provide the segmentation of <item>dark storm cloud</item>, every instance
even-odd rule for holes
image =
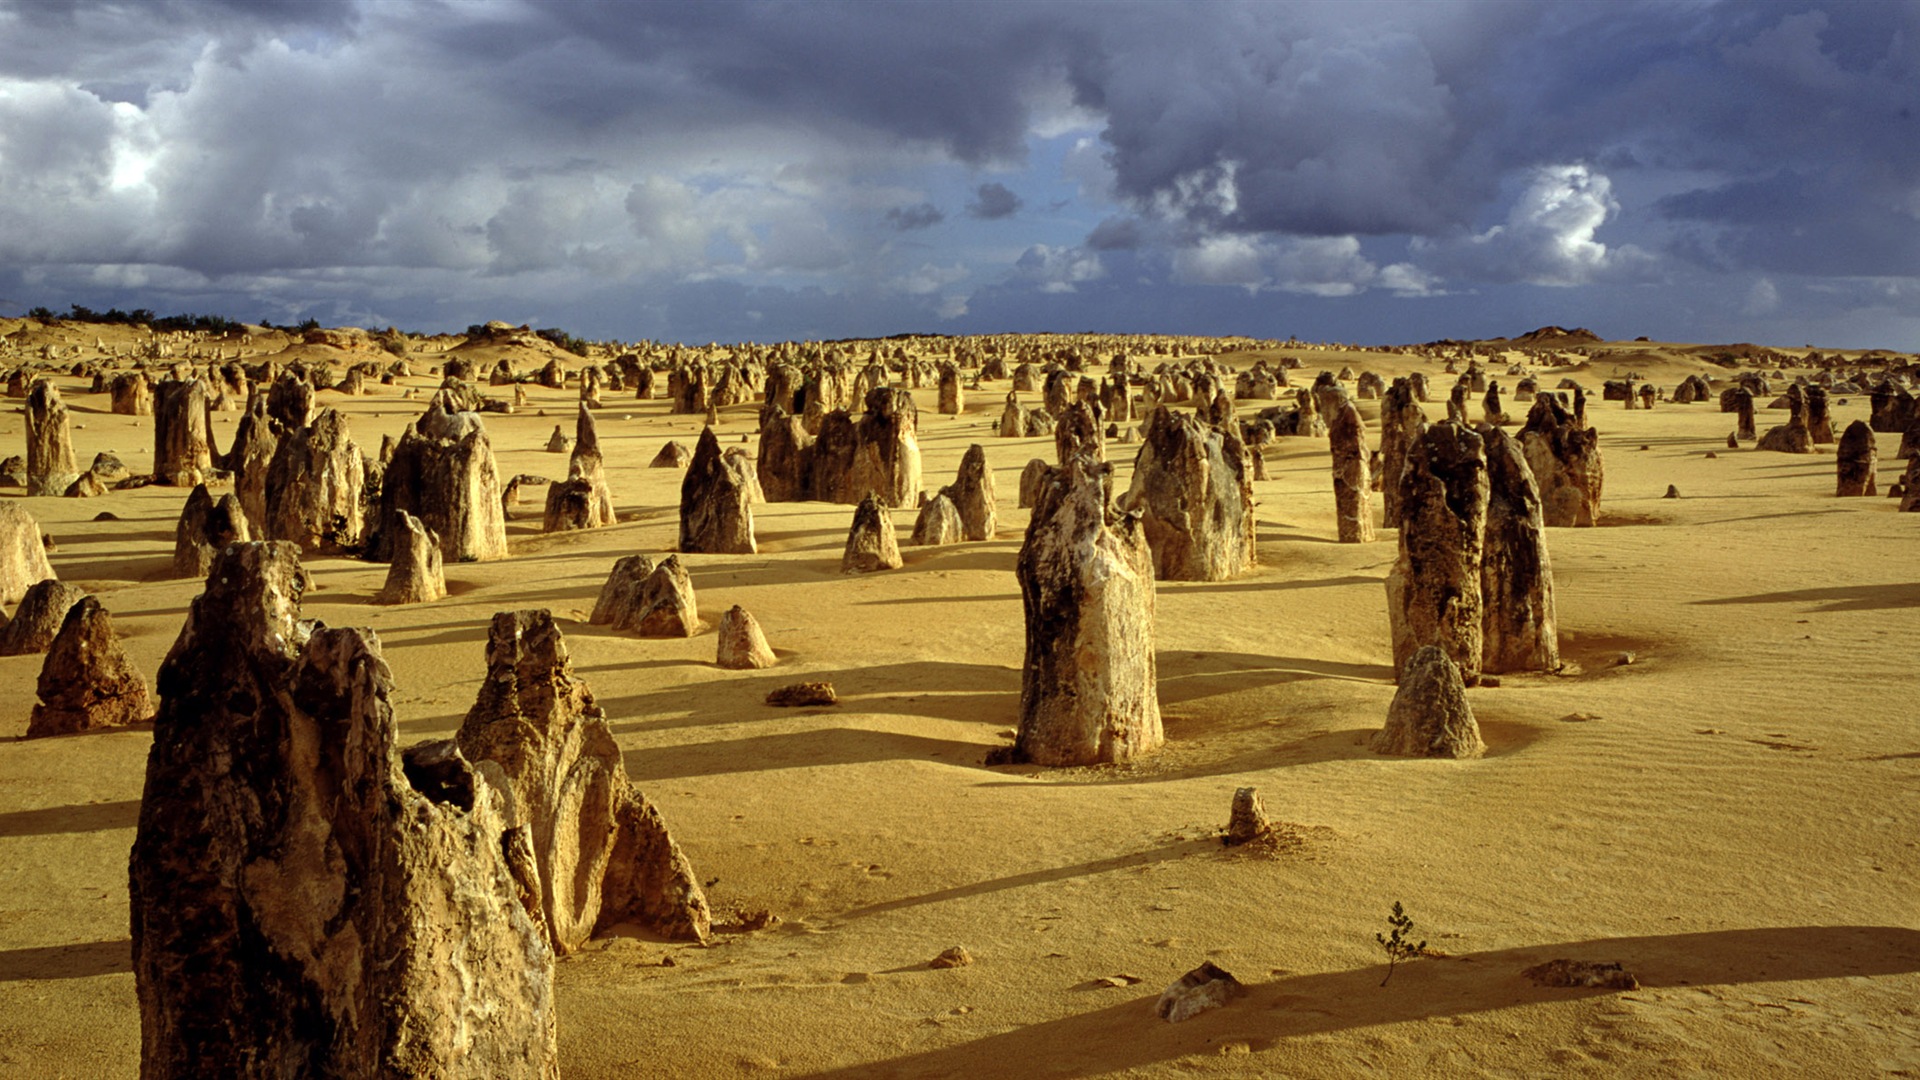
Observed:
[[[884,216],[885,220],[890,227],[903,232],[929,228],[942,222],[946,215],[930,203],[922,202],[916,204],[889,209]]]
[[[967,205],[967,213],[972,217],[983,220],[997,220],[1013,217],[1023,205],[1023,200],[1009,188],[997,182],[990,182],[977,187],[975,199]]]

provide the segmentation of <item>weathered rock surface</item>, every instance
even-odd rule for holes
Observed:
[[[1383,394],[1380,415],[1381,430],[1382,488],[1384,510],[1383,521],[1386,528],[1400,527],[1399,482],[1409,448],[1423,436],[1429,424],[1418,403],[1410,380],[1396,378]]]
[[[705,941],[711,919],[703,892],[688,863],[649,807],[627,807],[646,800],[629,783],[618,745],[589,687],[573,675],[564,638],[547,610],[497,612],[489,630],[486,679],[456,738],[461,751],[485,776],[504,775],[508,825],[527,827],[538,870],[541,908],[553,947],[563,955],[579,949],[598,927],[631,918],[668,938]],[[651,865],[625,865],[617,877],[612,872],[615,857],[653,859]],[[648,835],[621,837],[623,827]]]
[[[722,615],[717,630],[716,664],[722,668],[738,670],[759,669],[773,666],[778,660],[767,641],[757,620],[741,606],[735,605]]]
[[[1342,395],[1328,413],[1328,425],[1331,453],[1338,539],[1343,543],[1368,543],[1375,538],[1370,496],[1372,485],[1364,425],[1356,404]]]
[[[1836,460],[1837,480],[1837,496],[1842,497],[1877,495],[1877,447],[1874,433],[1866,421],[1854,420],[1845,430],[1838,443]]]
[[[165,379],[157,386],[154,409],[154,477],[156,483],[175,486],[190,486],[200,483],[213,465],[208,430],[208,393],[204,380],[194,379]]]
[[[1606,963],[1559,958],[1523,969],[1520,974],[1538,986],[1558,988],[1598,988],[1624,990],[1639,990],[1640,982],[1618,962]]]
[[[865,399],[866,412],[858,423],[856,459],[852,474],[852,489],[846,494],[871,492],[888,508],[907,508],[917,505],[921,484],[921,457],[917,439],[917,412],[910,392],[882,386],[870,391]]]
[[[639,601],[641,585],[655,569],[654,561],[646,556],[630,555],[618,560],[603,585],[589,618],[591,625],[626,625],[634,618],[634,605]]]
[[[519,898],[499,793],[445,742],[398,753],[389,672],[369,631],[319,627],[298,619],[304,578],[291,543],[238,544],[222,552],[159,675],[160,704],[130,866],[133,968],[142,1021],[142,1076],[154,1080],[216,1076],[401,1076],[556,1080],[557,1071],[551,948]]]
[[[855,509],[841,564],[841,573],[864,573],[896,569],[903,565],[889,509],[871,492]]]
[[[15,612],[0,628],[0,656],[30,655],[45,652],[55,639],[69,610],[88,594],[77,586],[49,578],[28,587]]]
[[[27,482],[27,495],[32,496],[58,496],[64,494],[80,475],[73,452],[68,409],[53,382],[43,379],[34,382],[28,392],[25,410]]]
[[[1024,603],[1026,641],[1019,726],[1011,759],[1044,765],[1071,766],[1130,761],[1152,752],[1164,741],[1156,684],[1153,553],[1138,517],[1130,514],[1110,521],[1105,488],[1107,467],[1079,459],[1047,474],[1015,565]]]
[[[394,605],[429,602],[447,596],[443,570],[443,556],[439,538],[417,518],[403,511],[396,511],[397,519],[393,524],[389,571],[383,586],[373,597],[376,604]]]
[[[115,376],[109,383],[110,411],[118,415],[152,416],[154,397],[151,381],[144,372],[124,372]]]
[[[305,553],[359,554],[365,517],[362,500],[365,483],[365,459],[350,434],[346,417],[336,409],[322,409],[312,424],[282,436],[266,475],[266,538],[295,542]]]
[[[1400,483],[1402,519],[1397,560],[1386,581],[1388,613],[1396,674],[1402,671],[1419,647],[1438,644],[1471,681],[1477,680],[1481,668],[1483,640],[1482,562],[1489,491],[1485,445],[1479,435],[1457,423],[1446,421],[1432,426],[1410,450]]]
[[[1247,456],[1236,434],[1206,426],[1192,415],[1157,406],[1149,418],[1144,441],[1136,456],[1132,484],[1122,505],[1140,515],[1142,532],[1150,545],[1155,576],[1161,580],[1218,581],[1233,578],[1257,565],[1254,506]]]
[[[47,556],[39,525],[22,504],[15,500],[0,500],[0,603],[13,603],[20,600],[33,584],[56,576]]]
[[[960,542],[962,538],[962,524],[958,510],[944,489],[920,507],[911,536],[908,542],[909,546],[939,546]]]
[[[1480,757],[1486,750],[1467,698],[1461,670],[1438,645],[1425,645],[1412,656],[1400,674],[1399,686],[1389,708],[1386,726],[1374,736],[1371,745],[1375,753],[1403,756],[1461,759]]]
[[[198,484],[189,495],[177,524],[172,573],[175,578],[204,579],[211,567],[214,557],[229,544],[247,542],[252,539],[251,530],[238,498],[229,492],[216,501],[204,484]]]
[[[649,463],[649,468],[687,468],[692,459],[692,454],[678,441],[669,440]]]
[[[764,700],[767,705],[775,707],[795,707],[828,706],[837,704],[837,696],[832,685],[826,682],[810,681],[791,684],[769,691]]]
[[[700,630],[697,601],[690,577],[677,555],[668,555],[652,567],[628,602],[612,605],[617,609],[624,609],[625,618],[617,618],[611,624],[616,630],[630,630],[644,637],[692,637]]]
[[[69,608],[48,650],[37,683],[38,702],[31,711],[26,735],[36,737],[74,733],[135,723],[148,719],[153,711],[145,680],[128,660],[115,635],[108,612],[93,596],[83,596]]]
[[[1156,1003],[1156,1014],[1170,1023],[1181,1022],[1205,1011],[1225,1005],[1247,993],[1246,988],[1228,972],[1209,961],[1186,974],[1179,980],[1168,986]]]
[[[1598,432],[1584,426],[1561,402],[1556,393],[1537,396],[1519,438],[1540,492],[1544,520],[1549,527],[1587,527],[1597,524],[1604,481],[1604,472]]]
[[[1256,840],[1270,832],[1271,826],[1256,788],[1250,787],[1237,788],[1233,799],[1229,823],[1223,841],[1226,846],[1239,846]]]
[[[1485,445],[1489,493],[1481,568],[1483,615],[1482,671],[1494,673],[1556,670],[1559,663],[1553,579],[1538,488],[1519,442],[1501,429],[1489,426],[1478,431]]]
[[[710,426],[701,432],[691,464],[681,484],[679,551],[724,554],[752,554],[757,551],[751,502],[756,480],[741,460],[724,454]]]
[[[380,562],[390,559],[394,536],[389,532],[396,511],[407,511],[441,540],[443,556],[454,563],[505,558],[508,554],[501,486],[491,442],[478,413],[449,413],[437,402],[404,431],[383,474],[378,511],[374,521],[379,529],[368,540],[368,557]]]

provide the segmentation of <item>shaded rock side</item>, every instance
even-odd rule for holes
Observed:
[[[864,573],[896,569],[903,565],[890,512],[875,493],[869,493],[855,509],[841,563],[841,573]]]
[[[1419,649],[1401,672],[1399,686],[1389,708],[1386,726],[1374,736],[1370,746],[1376,753],[1401,756],[1460,759],[1481,757],[1486,750],[1467,698],[1461,671],[1440,647],[1430,644]]]
[[[321,627],[298,618],[305,577],[290,542],[236,544],[222,552],[158,675],[159,709],[130,865],[133,970],[141,1017],[141,1075],[149,1080],[213,1076],[401,1076],[554,1080],[557,1070],[551,948],[521,901],[509,859],[501,796],[446,742],[398,752],[390,674],[370,631]]]
[[[1375,538],[1370,497],[1372,483],[1363,421],[1355,403],[1341,394],[1328,411],[1328,426],[1331,454],[1338,540],[1343,543],[1368,543]]]
[[[156,483],[175,486],[191,486],[201,482],[213,465],[208,429],[208,390],[203,379],[164,379],[156,388],[154,411],[154,478]]]
[[[1014,760],[1055,767],[1132,761],[1154,751],[1164,739],[1156,688],[1153,554],[1138,516],[1126,515],[1109,522],[1104,478],[1111,466],[1096,466],[1082,459],[1050,472],[1043,484],[1015,567],[1023,598],[1026,643],[1021,696],[1021,718],[1012,752]]]
[[[211,567],[214,557],[229,544],[251,541],[252,533],[239,499],[233,494],[224,494],[216,501],[203,483],[190,492],[176,526],[175,547],[171,571],[174,578],[204,579]]]
[[[1494,673],[1555,670],[1560,667],[1552,571],[1538,489],[1519,442],[1500,428],[1486,426],[1479,432],[1486,449],[1489,498],[1485,522],[1481,570],[1483,614],[1482,671]]]
[[[1599,445],[1599,433],[1585,426],[1562,405],[1557,394],[1538,395],[1519,438],[1540,491],[1544,521],[1549,527],[1589,527],[1597,524],[1604,481],[1604,470]]]
[[[443,558],[439,538],[417,518],[399,510],[394,524],[389,571],[383,586],[374,596],[375,604],[394,605],[429,602],[447,596],[443,568]]]
[[[1432,426],[1411,449],[1400,483],[1402,519],[1397,560],[1385,583],[1395,670],[1400,671],[1422,645],[1441,645],[1470,682],[1479,676],[1483,641],[1482,559],[1489,492],[1485,446],[1480,436],[1456,422],[1446,421]]]
[[[72,446],[68,409],[53,382],[43,379],[34,382],[29,390],[25,407],[27,490],[28,496],[59,496],[66,492],[79,476]]]
[[[280,440],[268,470],[266,490],[266,538],[295,542],[306,553],[359,554],[365,517],[362,499],[365,482],[365,460],[350,434],[346,417],[334,408],[323,409],[311,425],[288,433]]]
[[[455,563],[506,558],[508,551],[500,480],[491,442],[480,418],[476,413],[448,413],[436,402],[421,419],[404,431],[384,472],[376,521],[381,528],[368,541],[368,557],[376,561],[390,560],[393,538],[387,530],[396,511],[408,511],[440,538],[444,558]]]
[[[757,550],[751,505],[754,477],[745,471],[740,461],[724,455],[712,428],[702,429],[692,461],[681,484],[679,551],[724,554],[754,554]]]
[[[0,603],[10,604],[21,600],[31,586],[38,582],[56,577],[48,558],[39,526],[23,504],[15,500],[0,500]]]
[[[28,737],[68,734],[137,723],[151,717],[153,709],[145,680],[128,660],[116,637],[108,611],[93,596],[84,596],[68,610],[47,653],[37,683],[38,703],[32,708],[26,733]]]
[[[1855,420],[1845,430],[1838,443],[1836,461],[1837,483],[1836,495],[1840,497],[1871,496],[1877,495],[1877,448],[1873,430],[1865,421]]]
[[[78,586],[49,578],[38,582],[28,588],[13,615],[0,629],[0,656],[34,655],[47,651],[59,632],[70,609],[88,594]]]
[[[944,490],[920,507],[909,541],[909,546],[940,546],[960,542],[962,538],[962,523],[957,509]]]
[[[1230,579],[1257,566],[1254,503],[1247,456],[1235,434],[1209,427],[1190,415],[1158,406],[1149,417],[1144,441],[1136,456],[1132,484],[1122,505],[1140,515],[1143,534],[1149,543],[1156,577],[1162,580],[1217,581]]]
[[[735,605],[722,615],[717,630],[716,665],[722,668],[737,670],[759,669],[773,666],[777,661],[777,657],[769,645],[757,620],[741,606]]]

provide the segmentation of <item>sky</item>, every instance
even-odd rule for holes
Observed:
[[[1920,0],[1849,3],[1604,2],[1060,3],[431,2],[0,0],[0,314],[75,304],[437,332],[495,318],[602,339],[713,342],[1042,331],[1231,335],[1379,344],[1514,335],[1544,324],[1587,327],[1606,337],[1920,350]]]

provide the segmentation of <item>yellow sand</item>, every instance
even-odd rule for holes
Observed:
[[[1014,507],[1019,469],[1052,440],[993,438],[1004,382],[950,419],[919,395],[926,486],[948,483],[969,443],[985,444],[1001,493],[998,540],[907,552],[904,570],[852,578],[837,572],[851,507],[793,503],[756,506],[760,556],[687,556],[709,631],[688,641],[637,640],[583,622],[614,559],[672,548],[681,472],[645,467],[668,437],[692,445],[700,420],[610,392],[598,420],[622,523],[586,534],[539,535],[539,487],[509,524],[512,560],[447,567],[452,596],[413,608],[371,606],[384,566],[314,558],[308,617],[377,629],[397,683],[396,711],[406,742],[453,733],[480,684],[486,619],[496,610],[550,606],[626,750],[629,773],[657,803],[709,889],[717,917],[768,908],[783,922],[702,948],[622,935],[557,966],[565,1076],[1920,1076],[1920,674],[1920,515],[1897,515],[1892,499],[1834,499],[1833,458],[1726,450],[1731,420],[1710,403],[1631,412],[1597,397],[1605,362],[1583,372],[1607,464],[1603,527],[1550,530],[1564,654],[1578,674],[1516,677],[1469,693],[1490,752],[1473,763],[1380,759],[1366,748],[1392,696],[1383,585],[1395,544],[1337,545],[1325,440],[1282,439],[1260,484],[1260,570],[1230,583],[1160,585],[1156,632],[1167,747],[1140,767],[1054,771],[980,764],[1016,725],[1024,628],[1013,564],[1027,516]],[[126,866],[151,733],[137,730],[0,745],[0,1075],[133,1077],[140,1027],[129,962]],[[184,490],[153,487],[90,500],[31,499],[60,575],[99,594],[151,679],[199,583],[164,580]],[[503,474],[565,475],[565,458],[540,450],[556,422],[571,432],[575,392],[529,387],[530,409],[487,419]],[[151,462],[151,420],[107,415],[105,399],[64,378],[81,466],[105,448],[143,472]],[[1153,1016],[1161,988],[1208,958],[1251,986],[1248,998],[1178,1026]],[[782,659],[771,671],[717,670],[711,625],[735,602],[755,613]],[[1273,853],[1224,851],[1215,838],[1241,785],[1255,785],[1292,840]],[[1553,957],[1624,962],[1644,986],[1624,993],[1534,988],[1518,972]],[[370,449],[423,406],[380,386],[361,399],[322,392]],[[1398,899],[1438,956],[1401,966],[1389,985],[1374,936]],[[40,657],[0,658],[0,739],[24,732]],[[769,688],[803,678],[833,681],[841,706],[781,712],[760,703]],[[1440,365],[1403,356],[1291,350],[1319,366],[1397,373]],[[1667,387],[1705,363],[1656,347],[1640,369]],[[724,416],[723,442],[751,440],[753,408]],[[1882,488],[1897,476],[1896,436],[1880,436]],[[926,961],[957,944],[975,964],[936,972]],[[1867,412],[1859,394],[1835,406],[1836,429]],[[9,409],[0,436],[22,447],[23,418]],[[224,448],[237,413],[215,423]]]

